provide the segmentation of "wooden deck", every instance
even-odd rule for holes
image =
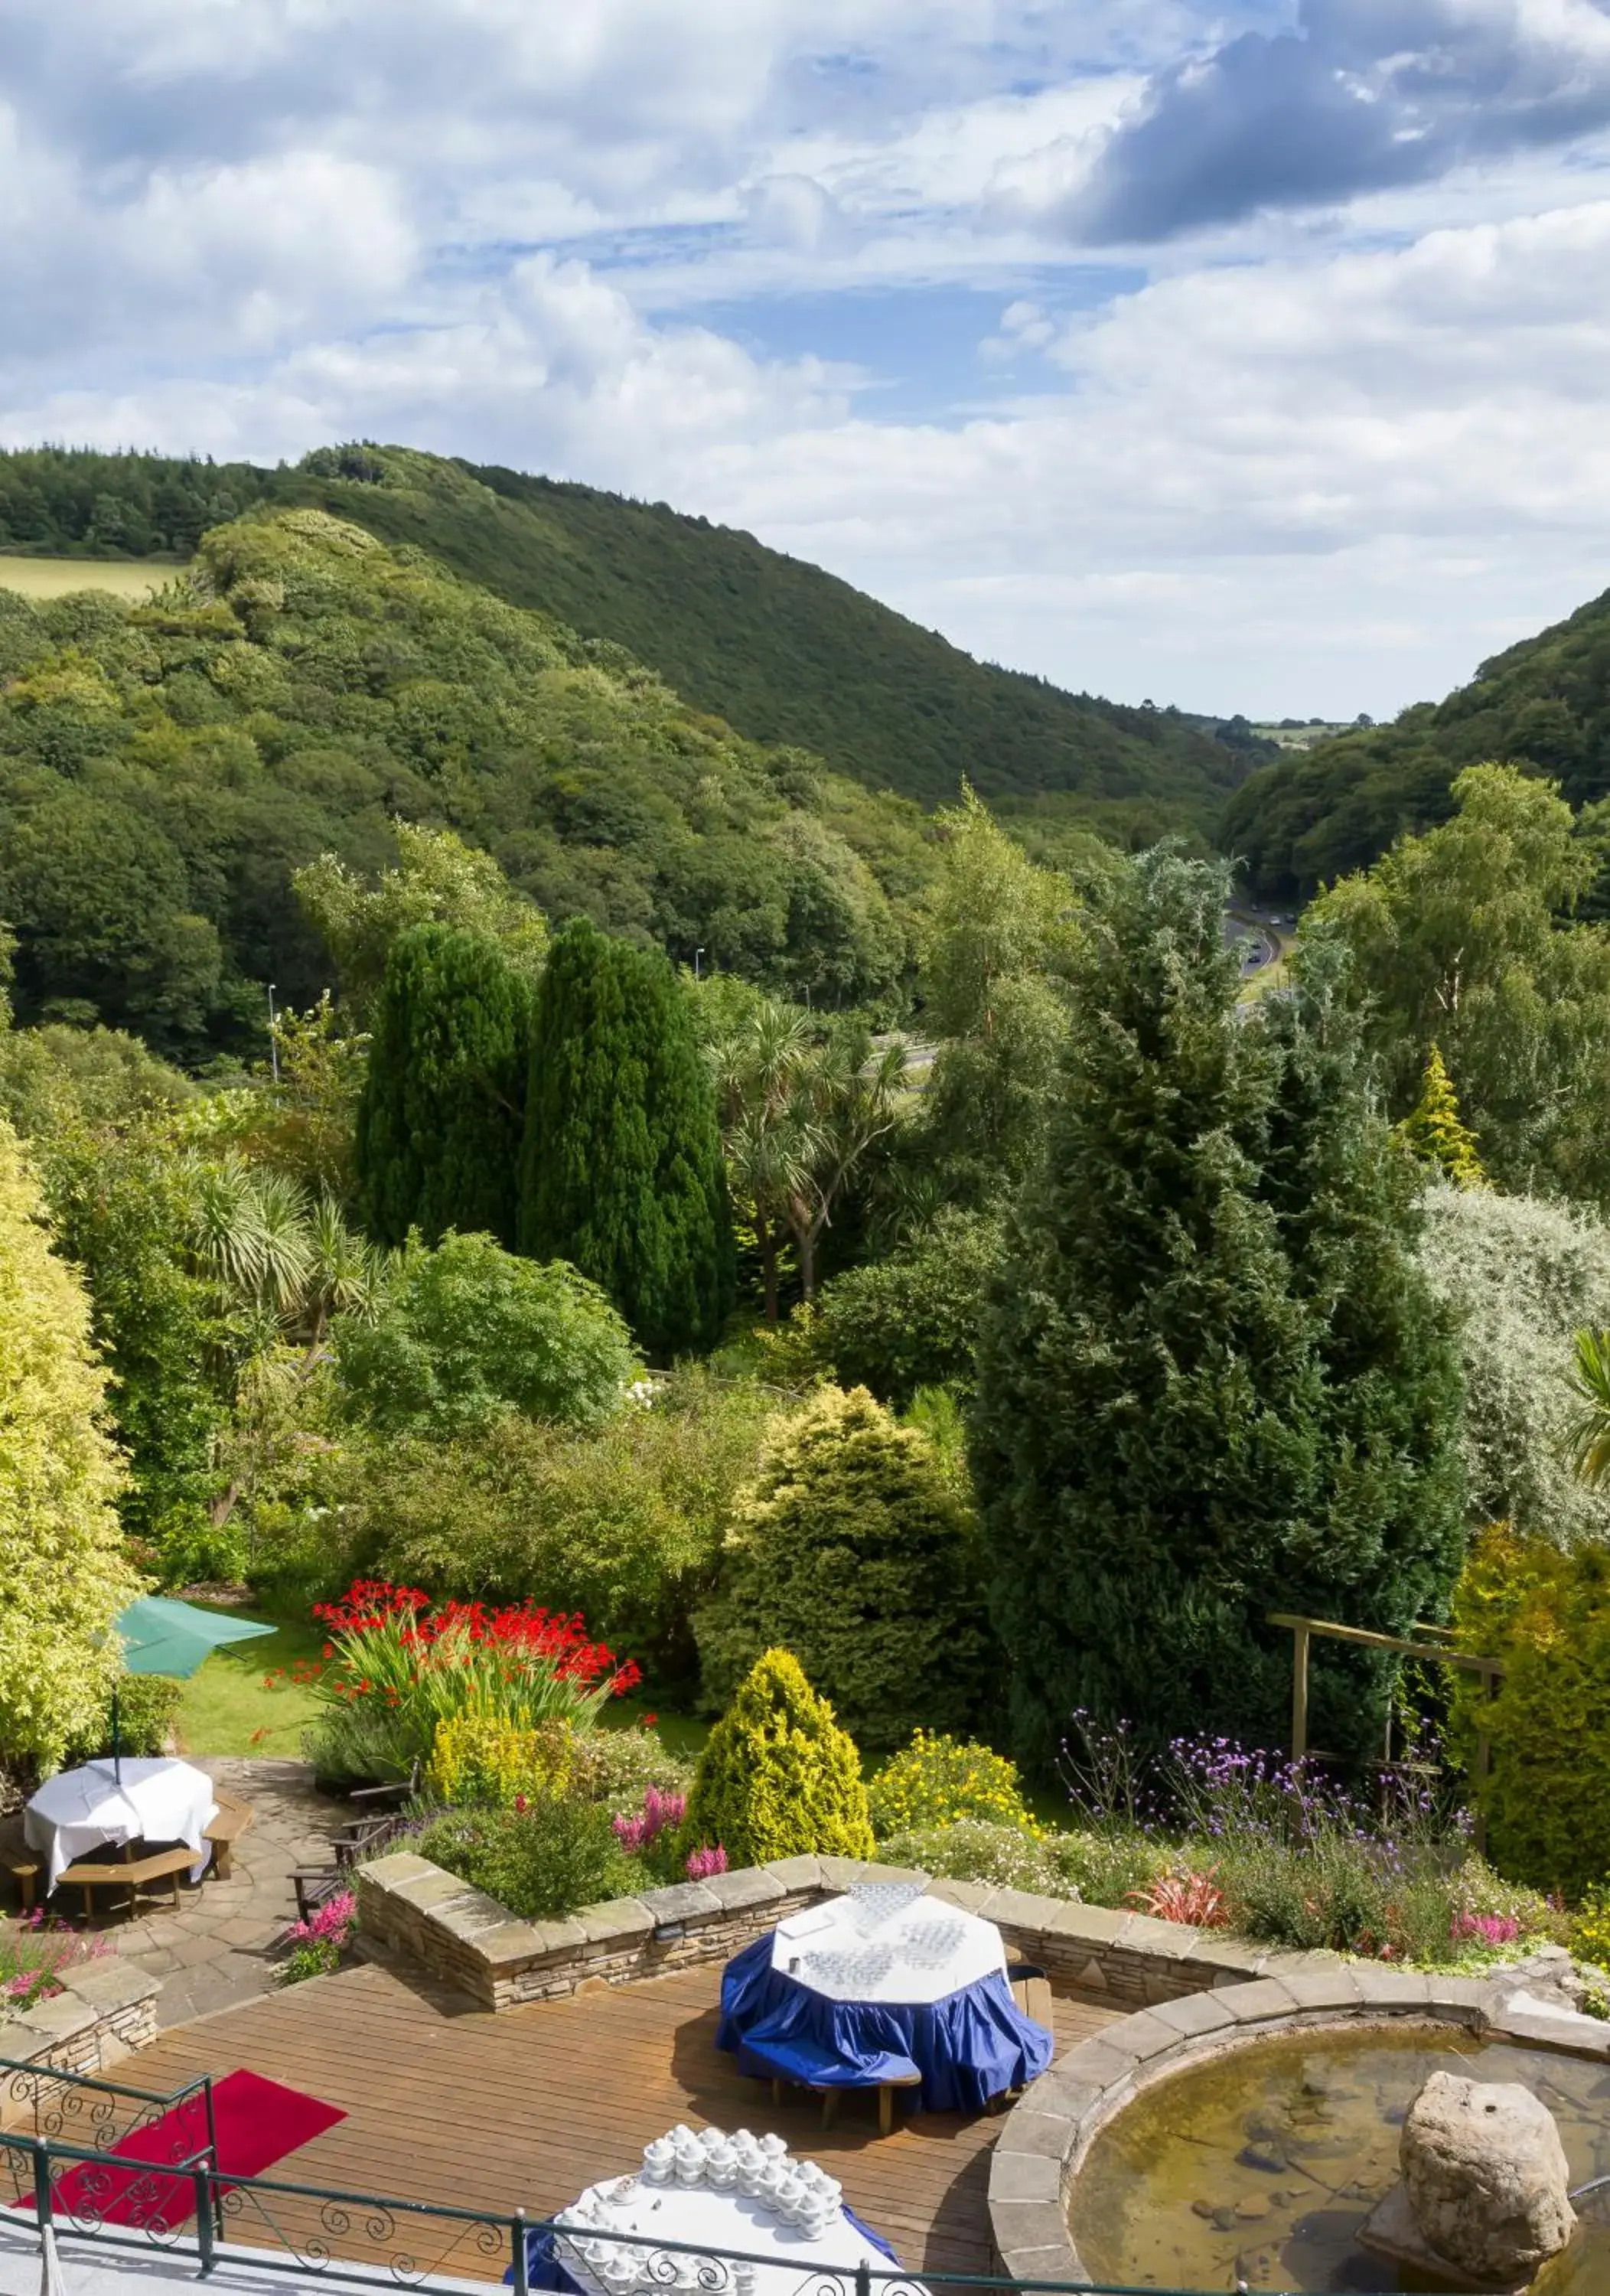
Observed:
[[[805,2098],[773,2108],[765,2087],[745,2079],[714,2045],[720,1972],[715,1965],[494,2016],[470,2009],[461,1997],[372,1965],[356,1968],[167,2032],[121,2070],[123,2079],[164,2091],[200,2074],[248,2068],[343,2107],[348,2118],[266,2172],[272,2177],[356,2194],[543,2215],[561,2207],[592,2182],[636,2167],[642,2144],[676,2122],[777,2129],[794,2149],[830,2165],[854,2210],[887,2237],[906,2266],[937,2272],[988,2271],[987,2156],[1001,2124],[993,2116],[919,2115],[880,2140],[874,2099],[848,2099],[830,2133],[820,2130],[818,2109]],[[1112,2021],[1113,2011],[1090,2002],[1058,1998],[1054,2011],[1058,2054]],[[443,2268],[501,2277],[504,2256],[478,2261],[459,2250]],[[374,2254],[357,2236],[331,2242],[339,2253]],[[227,2231],[233,2239],[258,2239],[244,2216]]]

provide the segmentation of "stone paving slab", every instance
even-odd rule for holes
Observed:
[[[291,1874],[298,1867],[328,1863],[328,1840],[351,1812],[314,1789],[311,1767],[299,1760],[185,1756],[253,1808],[254,1824],[234,1846],[232,1877],[225,1882],[208,1875],[197,1889],[181,1884],[177,1908],[157,1905],[132,1920],[113,1910],[92,1924],[108,1950],[163,1981],[157,2005],[157,2024],[165,2028],[249,2000],[272,1990],[275,1959],[273,1949],[297,1915]]]

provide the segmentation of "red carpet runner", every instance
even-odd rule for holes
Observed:
[[[134,2129],[114,2146],[110,2157],[146,2166],[122,2169],[83,2162],[63,2175],[54,2185],[53,2209],[85,2220],[151,2229],[176,2228],[194,2212],[195,2187],[192,2177],[152,2174],[207,2149],[208,2134],[204,2098],[197,2092],[153,2123]],[[213,2084],[217,2173],[225,2182],[260,2174],[345,2118],[344,2111],[242,2069]]]

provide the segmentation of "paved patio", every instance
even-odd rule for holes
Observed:
[[[210,1876],[196,1890],[181,1884],[177,1910],[149,1903],[134,1921],[115,1908],[97,1916],[91,1929],[114,1951],[163,1981],[156,2009],[159,2025],[165,2028],[268,1993],[274,1980],[271,1948],[297,1914],[290,1874],[298,1866],[328,1863],[328,1838],[350,1812],[314,1791],[309,1766],[293,1759],[185,1756],[253,1807],[254,1824],[234,1848],[232,1878],[225,1882]]]

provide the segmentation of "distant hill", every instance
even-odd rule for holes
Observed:
[[[827,1006],[899,1014],[908,996],[916,904],[933,864],[932,832],[910,800],[866,790],[800,750],[755,744],[685,701],[620,648],[497,597],[418,550],[393,550],[364,528],[301,507],[257,512],[208,529],[192,572],[143,602],[84,591],[33,602],[0,586],[0,913],[17,937],[14,1006],[23,1021],[102,1021],[137,1031],[159,1051],[192,1065],[260,1046],[269,981],[283,1004],[306,1006],[332,978],[290,890],[291,873],[325,850],[365,871],[394,861],[396,818],[450,828],[495,855],[512,883],[556,920],[584,911],[613,931]]]
[[[1474,679],[1440,703],[1412,706],[1390,725],[1353,732],[1262,767],[1243,783],[1225,808],[1219,836],[1227,851],[1243,858],[1252,891],[1279,902],[1307,897],[1319,884],[1370,863],[1401,833],[1447,817],[1450,783],[1466,765],[1490,759],[1516,761],[1559,781],[1576,807],[1610,795],[1610,595],[1609,591],[1562,622],[1483,662]]]
[[[549,613],[587,637],[611,640],[655,669],[691,705],[717,714],[750,740],[805,747],[862,785],[909,796],[926,807],[954,799],[964,775],[988,799],[1031,805],[1043,796],[1122,839],[1148,838],[1173,825],[1206,828],[1257,754],[1169,709],[1124,707],[982,663],[830,574],[704,520],[587,488],[392,447],[317,449],[293,470],[45,449],[0,455],[0,549],[188,558],[205,528],[259,503],[315,504],[365,527],[389,544],[417,546],[512,603]]]

